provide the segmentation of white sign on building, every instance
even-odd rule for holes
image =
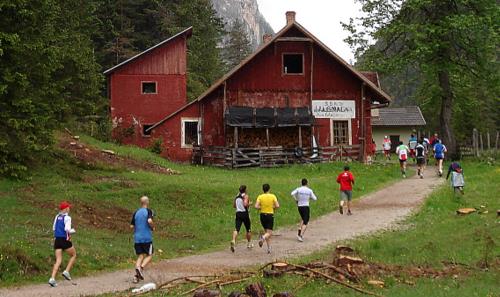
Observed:
[[[345,119],[355,118],[355,100],[312,100],[312,112],[315,118]]]

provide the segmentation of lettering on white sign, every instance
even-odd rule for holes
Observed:
[[[312,100],[312,112],[315,118],[321,118],[344,119],[348,119],[355,118],[355,100]]]

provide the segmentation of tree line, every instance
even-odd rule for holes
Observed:
[[[439,132],[440,136],[452,155],[457,153],[457,143],[464,141],[470,134],[473,128],[495,131],[500,125],[500,103],[498,95],[500,88],[500,78],[498,58],[500,7],[496,0],[358,0],[361,4],[364,15],[342,25],[351,34],[346,40],[355,51],[358,61],[358,67],[376,70],[380,73],[383,86],[394,96],[405,98],[406,103],[416,103],[421,107],[429,128]]]
[[[29,167],[52,149],[54,141],[53,132],[69,123],[98,116],[107,118],[108,103],[105,97],[105,82],[102,71],[193,25],[193,35],[188,44],[188,97],[193,100],[226,71],[229,66],[239,62],[240,57],[233,52],[245,52],[251,47],[241,25],[231,27],[230,35],[238,36],[239,40],[231,43],[223,50],[219,45],[226,32],[223,21],[218,18],[209,0],[22,0],[0,0],[0,175],[20,178],[27,175]]]

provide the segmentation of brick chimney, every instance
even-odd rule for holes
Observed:
[[[269,42],[271,41],[273,37],[272,34],[269,34],[267,33],[263,35],[263,42],[264,44]]]
[[[294,11],[287,11],[286,14],[286,24],[289,25],[292,23],[296,22],[295,21],[296,12]]]

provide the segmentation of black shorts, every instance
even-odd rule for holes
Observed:
[[[408,161],[406,160],[399,159],[400,164],[406,163]]]
[[[260,216],[260,221],[263,228],[269,230],[273,230],[274,224],[274,215],[272,214],[261,213]]]
[[[64,237],[56,237],[54,241],[54,248],[55,250],[60,249],[65,250],[70,248],[73,246],[71,241],[68,240]]]
[[[148,255],[152,255],[154,252],[153,247],[153,243],[151,242],[147,243],[135,243],[134,246],[136,254],[137,255],[145,254]]]
[[[304,225],[307,225],[310,219],[310,210],[309,206],[299,206],[298,209],[298,211],[302,220]]]
[[[240,231],[242,224],[244,224],[246,231],[249,232],[251,231],[251,224],[249,214],[248,212],[236,212],[235,223],[235,229],[237,232],[241,232]]]
[[[424,165],[426,162],[425,157],[417,157],[416,162],[417,160],[417,165]]]

